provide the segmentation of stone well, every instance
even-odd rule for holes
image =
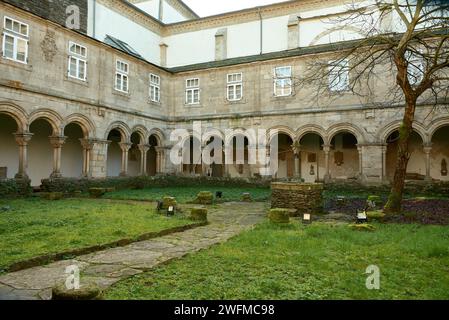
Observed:
[[[295,215],[299,215],[303,213],[311,213],[313,214],[322,213],[323,209],[323,184],[315,183],[285,182],[272,182],[271,185],[272,192],[271,201],[271,208],[282,208],[295,209],[296,211]]]

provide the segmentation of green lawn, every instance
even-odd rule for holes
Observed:
[[[10,210],[4,212],[0,211],[0,270],[6,266],[12,263],[44,254],[53,253],[116,241],[125,238],[132,238],[145,233],[157,231],[191,223],[190,221],[181,217],[175,217],[169,218],[156,214],[154,204],[140,203],[129,203],[114,201],[86,199],[79,200],[73,199],[54,201],[43,200],[35,198],[15,200],[0,200],[0,207],[9,206]]]
[[[382,224],[376,224],[376,232],[351,231],[345,224],[335,224],[315,223],[306,227],[296,222],[285,226],[277,226],[266,222],[226,243],[159,267],[150,272],[138,275],[118,283],[107,292],[107,299],[449,299],[449,226],[433,226]],[[381,269],[380,290],[368,290],[365,285],[366,277],[365,270],[370,265],[376,265]]]
[[[267,188],[257,188],[251,187],[247,188],[239,187],[220,187],[198,186],[193,187],[173,187],[130,190],[122,190],[105,194],[105,198],[116,199],[148,200],[153,201],[161,200],[163,196],[174,196],[179,203],[185,203],[194,200],[197,194],[201,191],[210,191],[215,195],[216,191],[223,191],[223,201],[240,201],[242,193],[249,192],[255,201],[261,201],[268,200],[271,194],[271,189]]]

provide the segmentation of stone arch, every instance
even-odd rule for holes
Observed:
[[[306,135],[311,133],[316,134],[322,138],[324,142],[324,144],[328,144],[328,140],[326,130],[320,126],[316,125],[307,125],[298,129],[296,133],[296,141],[301,141],[302,138]]]
[[[347,30],[345,31],[350,31],[359,35],[362,37],[366,37],[365,36],[361,31],[361,30],[355,27],[351,26],[338,26],[331,28],[320,33],[310,42],[309,46],[313,46],[317,44],[318,43],[320,39],[337,31],[342,31]]]
[[[397,121],[392,122],[384,127],[378,132],[377,136],[380,140],[381,143],[385,143],[388,137],[395,131],[399,129],[403,121],[399,120],[395,120]],[[425,127],[420,123],[416,121],[413,124],[413,130],[420,135],[421,138],[424,144],[426,144],[430,141],[428,136],[426,133]]]
[[[56,112],[50,109],[38,109],[30,114],[28,124],[29,127],[35,120],[42,119],[44,119],[49,122],[51,126],[53,131],[53,135],[59,136],[64,134],[63,133],[62,126],[63,122],[63,118]]]
[[[143,125],[137,125],[133,127],[130,132],[132,133],[130,134],[136,133],[140,136],[141,142],[141,143],[145,143],[149,138],[148,131]]]
[[[5,102],[0,102],[0,113],[6,114],[7,115],[13,118],[16,122],[18,128],[18,132],[26,132],[28,129],[28,125],[26,113],[20,106],[11,103]]]
[[[129,142],[130,140],[131,135],[131,131],[128,125],[121,121],[116,121],[109,125],[109,126],[105,132],[105,134],[104,139],[107,140],[110,132],[115,129],[121,133],[122,142]]]
[[[339,133],[346,132],[353,134],[356,138],[358,144],[362,144],[366,142],[366,139],[361,129],[354,125],[349,123],[338,123],[328,128],[327,132],[328,142],[330,143],[335,136]]]
[[[157,128],[152,128],[148,133],[148,140],[150,136],[155,136],[158,143],[158,146],[163,146],[165,141],[165,135],[162,130],[161,130]]]
[[[84,137],[84,138],[95,137],[95,126],[91,120],[85,116],[81,114],[72,114],[65,119],[63,123],[64,123],[62,131],[63,130],[64,132],[64,128],[71,123],[75,123],[79,125],[83,131]]]
[[[208,130],[203,134],[202,139],[204,144],[205,144],[213,137],[217,137],[221,139],[224,144],[225,139],[225,135],[224,134],[221,130],[217,129],[212,129],[214,130]]]
[[[272,138],[276,135],[280,134],[284,134],[290,137],[294,143],[296,136],[296,134],[294,130],[287,126],[285,126],[279,125],[281,126],[276,126],[274,127],[269,129],[268,134],[268,146],[271,142]]]
[[[236,128],[232,130],[234,132],[228,136],[225,131],[225,146],[228,146],[232,144],[233,142],[234,137],[241,135],[247,138],[248,139],[248,143],[251,144],[251,138],[248,134],[245,128]]]
[[[449,126],[449,117],[445,117],[433,121],[429,126],[428,133],[429,142],[430,142],[435,133],[440,129],[445,126]]]

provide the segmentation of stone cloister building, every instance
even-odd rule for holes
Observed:
[[[48,1],[25,1],[5,0],[0,3],[0,21],[2,29],[0,65],[0,179],[27,178],[37,187],[43,178],[129,176],[167,174],[248,177],[257,176],[260,165],[244,163],[196,165],[190,163],[172,164],[170,151],[176,142],[169,139],[173,130],[182,128],[192,132],[193,122],[200,122],[207,139],[198,143],[203,149],[217,138],[225,145],[233,145],[238,137],[245,137],[248,129],[266,129],[268,141],[277,136],[279,166],[274,178],[300,177],[309,182],[328,180],[356,180],[368,183],[387,183],[394,173],[397,131],[401,123],[403,108],[399,105],[377,106],[347,92],[339,95],[328,104],[316,105],[309,101],[314,89],[292,86],[292,78],[303,71],[308,60],[323,56],[331,59],[335,49],[328,44],[359,38],[356,28],[332,26],[322,21],[342,13],[343,1],[332,0],[320,1],[314,0],[292,1],[204,18],[200,18],[181,1],[63,0],[49,8]],[[410,180],[448,181],[447,164],[449,160],[449,114],[444,106],[422,106],[417,109],[408,174]],[[375,101],[382,101],[386,86],[394,82],[393,73],[376,81]],[[65,11],[69,5],[76,5],[81,17],[79,29],[68,28],[66,19],[73,11]],[[234,129],[234,135],[225,138],[226,129]],[[383,27],[392,28],[395,16]],[[187,149],[193,137],[184,141]],[[247,150],[253,148],[245,138]]]

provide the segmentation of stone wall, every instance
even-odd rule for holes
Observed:
[[[290,182],[286,183],[280,182],[273,182],[271,185],[272,190],[271,203],[271,208],[281,208],[296,209],[296,214],[307,213],[321,213],[323,209],[323,199],[322,195],[323,191],[323,184],[296,183]]]
[[[41,17],[52,21],[64,26],[66,25],[66,19],[70,15],[66,13],[66,7],[73,5],[79,6],[80,14],[80,32],[87,33],[88,2],[88,0],[2,0],[5,2],[13,5],[33,13]]]

